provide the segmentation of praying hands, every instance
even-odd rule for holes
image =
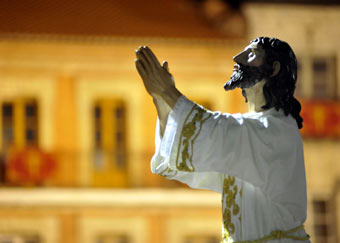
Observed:
[[[145,87],[148,93],[155,99],[163,99],[167,105],[173,108],[177,100],[182,94],[176,89],[173,77],[169,71],[168,64],[165,60],[162,64],[162,66],[152,51],[147,46],[143,46],[136,50],[136,57],[137,57],[135,62],[137,70],[143,81]]]

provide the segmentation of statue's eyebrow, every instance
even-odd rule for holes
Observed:
[[[251,47],[247,47],[243,50],[246,51],[250,52],[249,51],[255,52],[256,48]]]

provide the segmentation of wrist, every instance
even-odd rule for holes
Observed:
[[[182,96],[182,95],[178,89],[174,87],[173,89],[167,91],[162,94],[162,97],[164,100],[171,108],[172,109],[175,105],[180,96]]]
[[[181,93],[176,87],[172,87],[172,88],[167,90],[156,93],[152,93],[151,95],[154,103],[164,102],[172,109],[175,105],[179,97],[183,95]]]

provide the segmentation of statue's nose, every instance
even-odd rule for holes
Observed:
[[[240,53],[236,55],[233,57],[234,62],[239,63],[242,61],[242,54],[244,53]]]

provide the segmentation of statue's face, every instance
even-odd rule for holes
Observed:
[[[255,42],[253,42],[245,48],[245,50],[236,55],[233,59],[236,63],[234,67],[233,73],[229,81],[226,82],[225,87],[224,85],[225,90],[230,90],[234,89],[238,87],[243,89],[251,87],[255,84],[263,79],[264,77],[263,65],[265,60],[265,52],[259,44]]]

